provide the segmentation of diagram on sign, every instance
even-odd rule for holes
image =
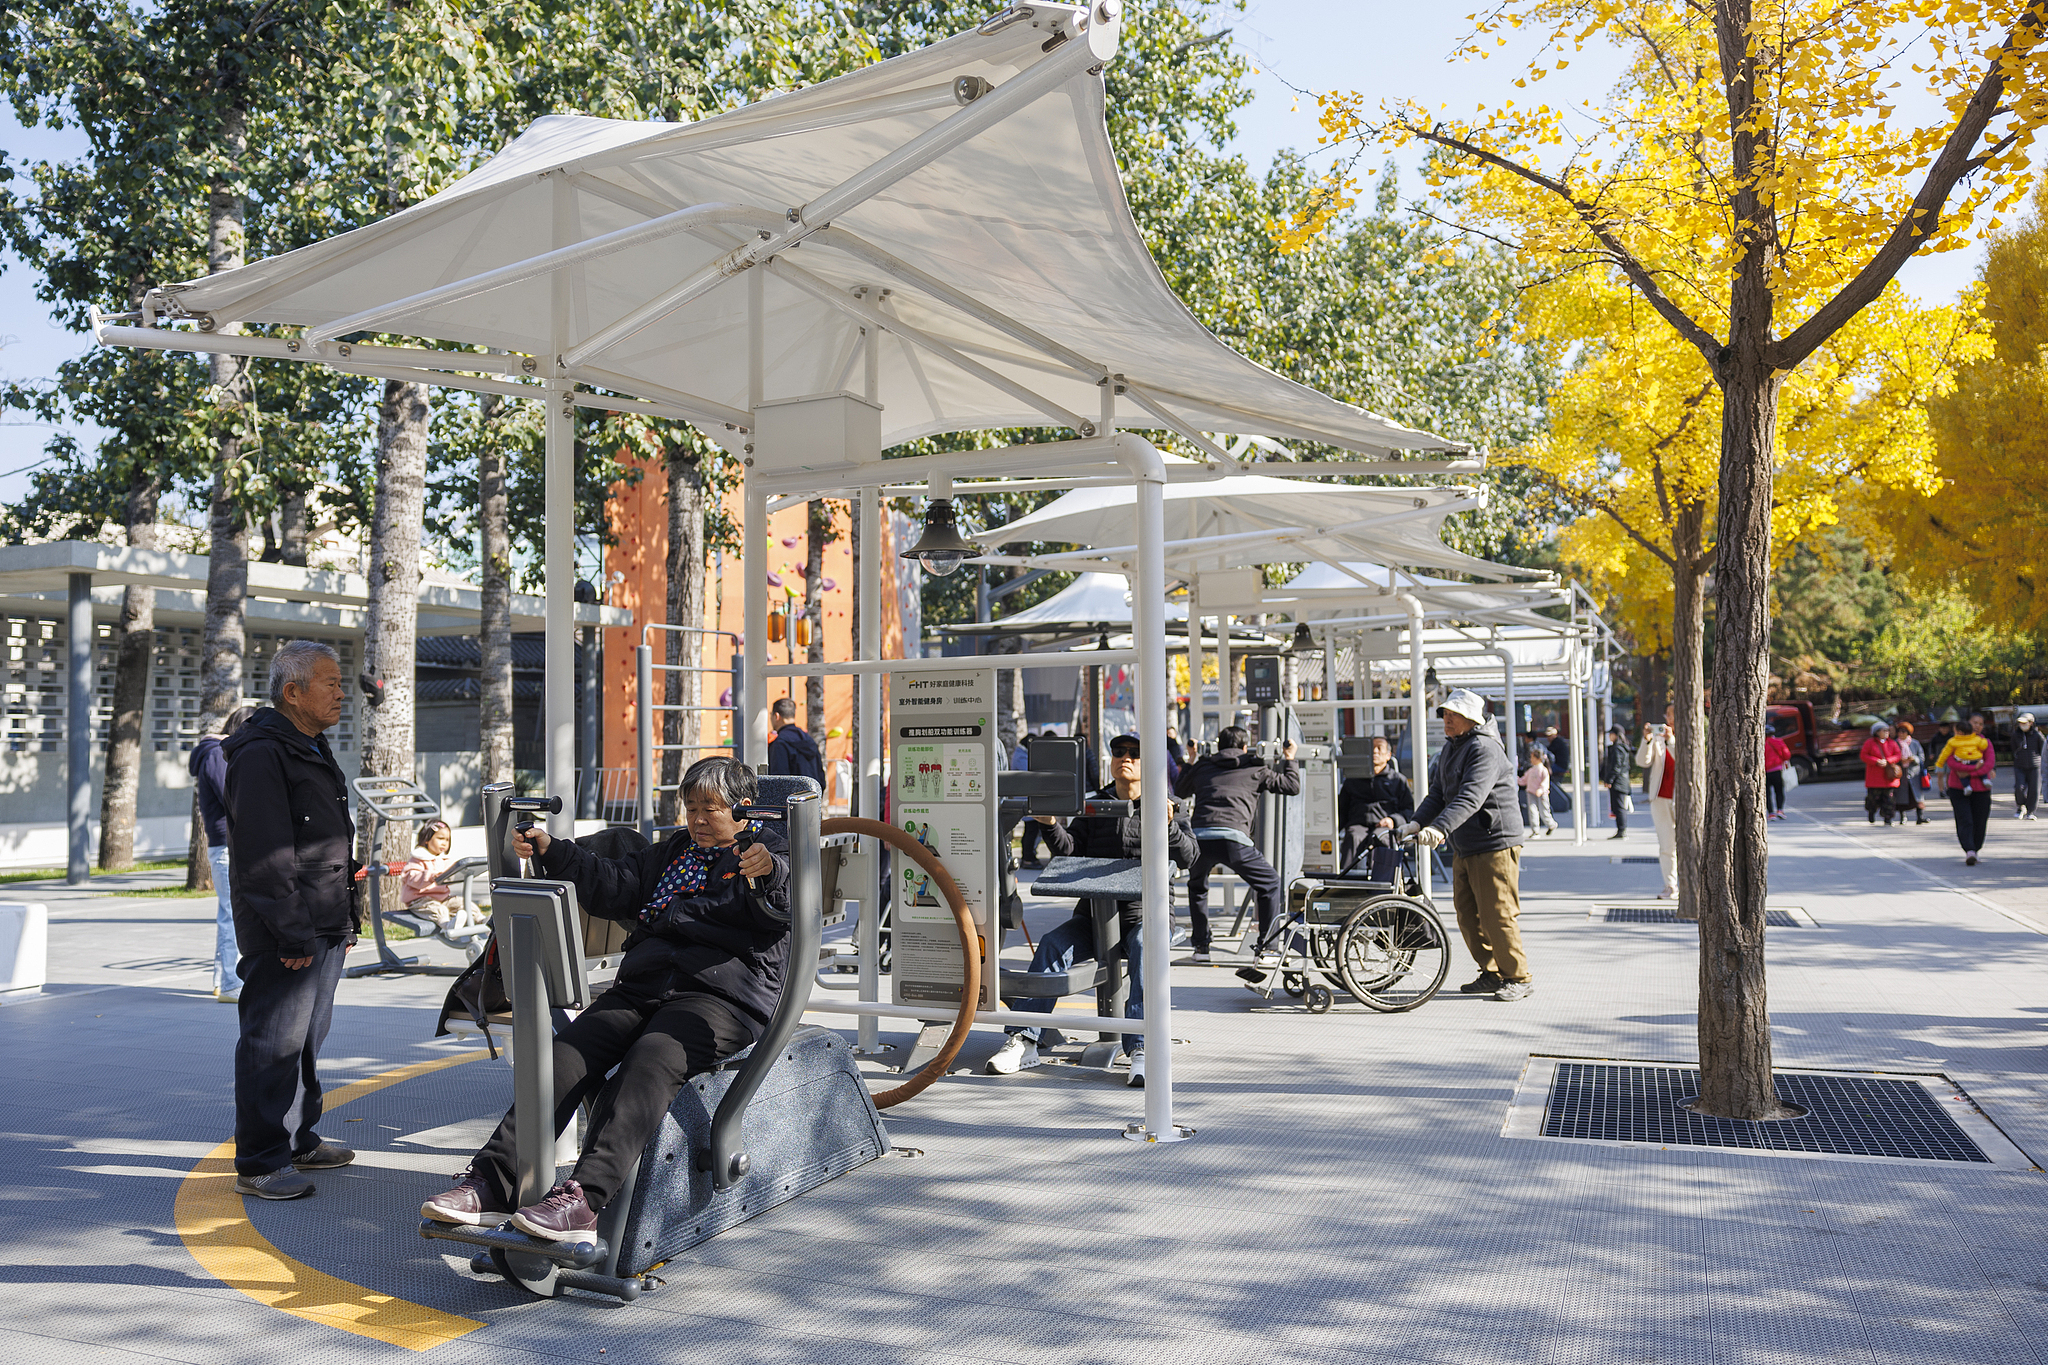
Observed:
[[[900,807],[898,821],[903,830],[937,855],[954,877],[975,923],[986,924],[986,881],[982,860],[984,811],[979,807],[927,805]],[[904,922],[953,923],[952,913],[930,875],[905,858],[898,875],[897,916]]]
[[[898,746],[897,796],[901,801],[981,804],[985,798],[988,779],[986,762],[988,746],[984,743],[903,744]]]

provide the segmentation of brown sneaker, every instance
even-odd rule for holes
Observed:
[[[421,1208],[422,1217],[444,1223],[469,1226],[497,1226],[509,1216],[504,1209],[494,1209],[493,1205],[502,1202],[492,1194],[485,1180],[465,1172],[453,1188],[423,1204]]]
[[[577,1182],[572,1179],[556,1185],[541,1202],[520,1209],[510,1217],[512,1225],[533,1237],[559,1243],[594,1243],[597,1239],[597,1216]]]

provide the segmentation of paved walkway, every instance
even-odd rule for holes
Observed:
[[[470,1279],[415,1234],[413,1208],[463,1162],[462,1144],[508,1100],[509,1073],[430,1033],[440,982],[393,978],[344,982],[327,1068],[341,1082],[447,1061],[337,1106],[325,1128],[365,1154],[305,1202],[240,1209],[203,1170],[228,1130],[232,1012],[202,995],[203,978],[153,979],[120,963],[208,955],[210,903],[109,900],[53,917],[53,953],[70,985],[133,983],[0,1009],[0,1285],[0,1356],[19,1361],[395,1361],[426,1347],[435,1361],[1059,1362],[2032,1362],[2048,1359],[2048,1176],[2035,1171],[1521,1140],[1502,1135],[1510,1099],[1533,1053],[1667,1061],[1693,1057],[1695,949],[1689,926],[1607,923],[1588,914],[1598,900],[1655,894],[1646,831],[1621,843],[1538,840],[1525,862],[1525,923],[1540,989],[1518,1005],[1447,993],[1407,1016],[1262,1005],[1223,970],[1174,969],[1180,1120],[1201,1130],[1192,1142],[1148,1149],[1114,1135],[1141,1107],[1117,1076],[1058,1066],[1004,1079],[958,1074],[888,1115],[893,1140],[924,1155],[872,1164],[710,1242],[667,1269],[668,1288],[628,1308],[605,1300],[524,1301],[496,1281]],[[1964,870],[1945,825],[1887,831],[1863,826],[1858,788],[1828,783],[1797,792],[1794,818],[1773,826],[1773,900],[1812,919],[1770,936],[1774,1041],[1782,1066],[1946,1073],[2029,1155],[2048,1158],[2048,936],[2024,923],[2048,882],[2048,824],[1995,823],[1987,864]],[[966,1060],[984,1057],[998,1037],[979,1031]]]

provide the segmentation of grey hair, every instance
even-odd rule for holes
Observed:
[[[271,702],[276,705],[284,700],[284,690],[287,685],[309,686],[317,660],[323,658],[339,663],[339,655],[331,646],[316,641],[294,640],[281,647],[271,659],[269,674]]]
[[[684,774],[681,785],[685,797],[696,792],[714,796],[729,807],[738,808],[752,803],[758,792],[758,780],[754,770],[738,759],[728,756],[714,756],[695,761]]]

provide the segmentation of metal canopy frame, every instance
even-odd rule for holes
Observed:
[[[1389,422],[1256,367],[1205,331],[1170,292],[1130,218],[1104,128],[1102,71],[1119,46],[1121,2],[1033,3],[1011,5],[971,32],[820,85],[684,126],[545,118],[469,177],[412,209],[300,251],[152,292],[134,314],[92,317],[100,344],[323,364],[343,372],[544,401],[547,782],[559,790],[574,768],[572,462],[577,408],[688,420],[744,461],[744,557],[763,563],[770,498],[853,497],[864,545],[879,548],[881,499],[913,493],[1134,484],[1135,537],[1115,567],[1134,582],[1133,646],[1143,677],[1166,675],[1166,486],[1240,476],[1248,464],[1209,433],[1251,433],[1361,452],[1366,461],[1257,466],[1274,475],[1457,473],[1481,463],[1443,439]],[[1075,440],[811,469],[754,467],[755,415],[777,390],[816,395],[791,379],[794,356],[833,391],[847,387],[883,412],[883,447],[935,432],[1058,424]],[[765,578],[748,577],[744,605],[743,757],[765,760],[769,676],[817,671],[858,675],[857,726],[880,735],[880,675],[905,664],[880,659],[878,552],[861,562],[861,661],[769,669]],[[881,219],[912,201],[931,231],[1059,235],[1066,274],[1030,262],[1002,277],[926,244],[903,247]],[[1148,1081],[1137,1138],[1174,1141],[1169,953],[1146,960]],[[1167,942],[1166,803],[1144,810],[1145,916],[1155,942]],[[1053,175],[1087,195],[1099,234],[1084,239],[1046,221],[1038,201]],[[1144,782],[1165,789],[1166,688],[1141,684]],[[757,156],[762,170],[733,193],[694,196],[688,181],[711,152],[735,184]],[[1128,429],[1165,427],[1191,444],[1203,459],[1173,462]],[[462,349],[372,344],[342,339],[367,330],[440,339]],[[880,809],[880,745],[865,746],[864,809]],[[1267,537],[1367,534],[1369,524],[1277,529]],[[1385,460],[1393,450],[1451,452],[1446,461]],[[246,336],[243,326],[298,327],[297,335]]]

